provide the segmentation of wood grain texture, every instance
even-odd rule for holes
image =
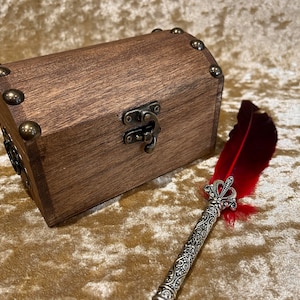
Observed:
[[[1,126],[13,128],[13,137],[22,156],[30,177],[32,189],[31,193],[47,222],[51,226],[104,201],[131,189],[147,181],[188,163],[210,152],[214,146],[224,78],[216,79],[209,74],[209,67],[216,62],[207,49],[200,51],[194,49],[189,45],[193,37],[188,34],[173,34],[168,31],[162,31],[142,36],[22,61],[5,65],[11,70],[11,74],[0,80],[1,93],[8,88],[16,88],[24,92],[25,100],[22,104],[5,108],[6,112],[1,111]],[[162,130],[158,137],[158,144],[151,155],[144,153],[142,144],[125,145],[122,139],[124,132],[130,128],[121,122],[122,114],[129,109],[148,103],[155,100],[159,101],[162,109],[158,117]],[[32,142],[23,142],[18,135],[16,128],[25,120],[33,120],[42,127],[42,135]],[[12,115],[9,122],[4,115]],[[2,100],[1,107],[5,105]]]

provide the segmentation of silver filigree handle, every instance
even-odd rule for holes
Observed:
[[[229,176],[224,183],[222,180],[217,180],[212,184],[206,185],[204,189],[209,195],[209,204],[203,213],[201,217],[195,226],[193,231],[174,263],[164,281],[159,287],[158,290],[152,299],[155,300],[168,300],[175,299],[177,294],[199,252],[214,224],[220,215],[222,210],[229,207],[231,210],[235,210],[237,205],[236,200],[236,192],[232,185],[234,180],[232,176]]]

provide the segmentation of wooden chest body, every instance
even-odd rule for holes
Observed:
[[[190,35],[176,30],[155,32],[146,35],[2,65],[0,81],[0,122],[9,155],[16,170],[21,175],[26,187],[39,208],[48,225],[52,226],[70,217],[209,153],[214,148],[223,86],[223,77],[214,59],[207,49],[199,50],[203,46]],[[137,108],[147,113],[148,104],[155,101],[160,105],[159,109],[150,112],[147,118],[131,123],[131,118],[123,120],[127,112]],[[126,133],[142,127],[146,130],[145,141],[132,142],[132,138],[125,140]],[[144,152],[145,146],[155,144],[154,150],[150,153]],[[152,129],[157,125],[154,141]],[[138,136],[134,132],[133,139]]]

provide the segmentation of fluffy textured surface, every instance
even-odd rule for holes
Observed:
[[[147,33],[157,27],[168,29],[178,26],[204,41],[224,71],[226,80],[220,119],[216,152],[206,160],[200,160],[146,184],[111,201],[111,205],[102,209],[98,207],[57,228],[48,229],[36,207],[23,189],[19,177],[15,174],[5,153],[4,147],[0,145],[0,299],[150,299],[177,255],[206,204],[199,194],[199,186],[205,184],[211,177],[219,154],[233,125],[242,98],[251,100],[258,106],[271,114],[277,126],[279,139],[274,157],[258,183],[255,195],[244,199],[244,203],[251,202],[261,210],[246,222],[238,221],[233,229],[227,228],[221,220],[216,224],[177,299],[300,299],[299,233],[300,199],[299,191],[300,165],[299,154],[300,126],[299,73],[300,61],[300,9],[298,1],[279,0],[263,1],[230,0],[202,1],[167,0],[145,1],[105,0],[67,1],[3,0],[0,7],[0,62],[2,63]]]

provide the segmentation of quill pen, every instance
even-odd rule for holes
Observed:
[[[253,206],[239,203],[239,199],[251,194],[254,190],[262,171],[267,167],[276,147],[277,139],[277,130],[271,118],[267,113],[260,112],[258,107],[248,100],[243,100],[237,116],[238,122],[229,134],[229,138],[224,147],[217,162],[214,173],[208,185],[204,186],[204,190],[208,195],[208,199],[209,203],[195,227],[192,233],[174,263],[165,279],[152,299],[155,300],[168,300],[175,299],[178,292],[182,284],[214,224],[222,213],[225,221],[234,226],[235,219],[246,218],[257,211]]]

